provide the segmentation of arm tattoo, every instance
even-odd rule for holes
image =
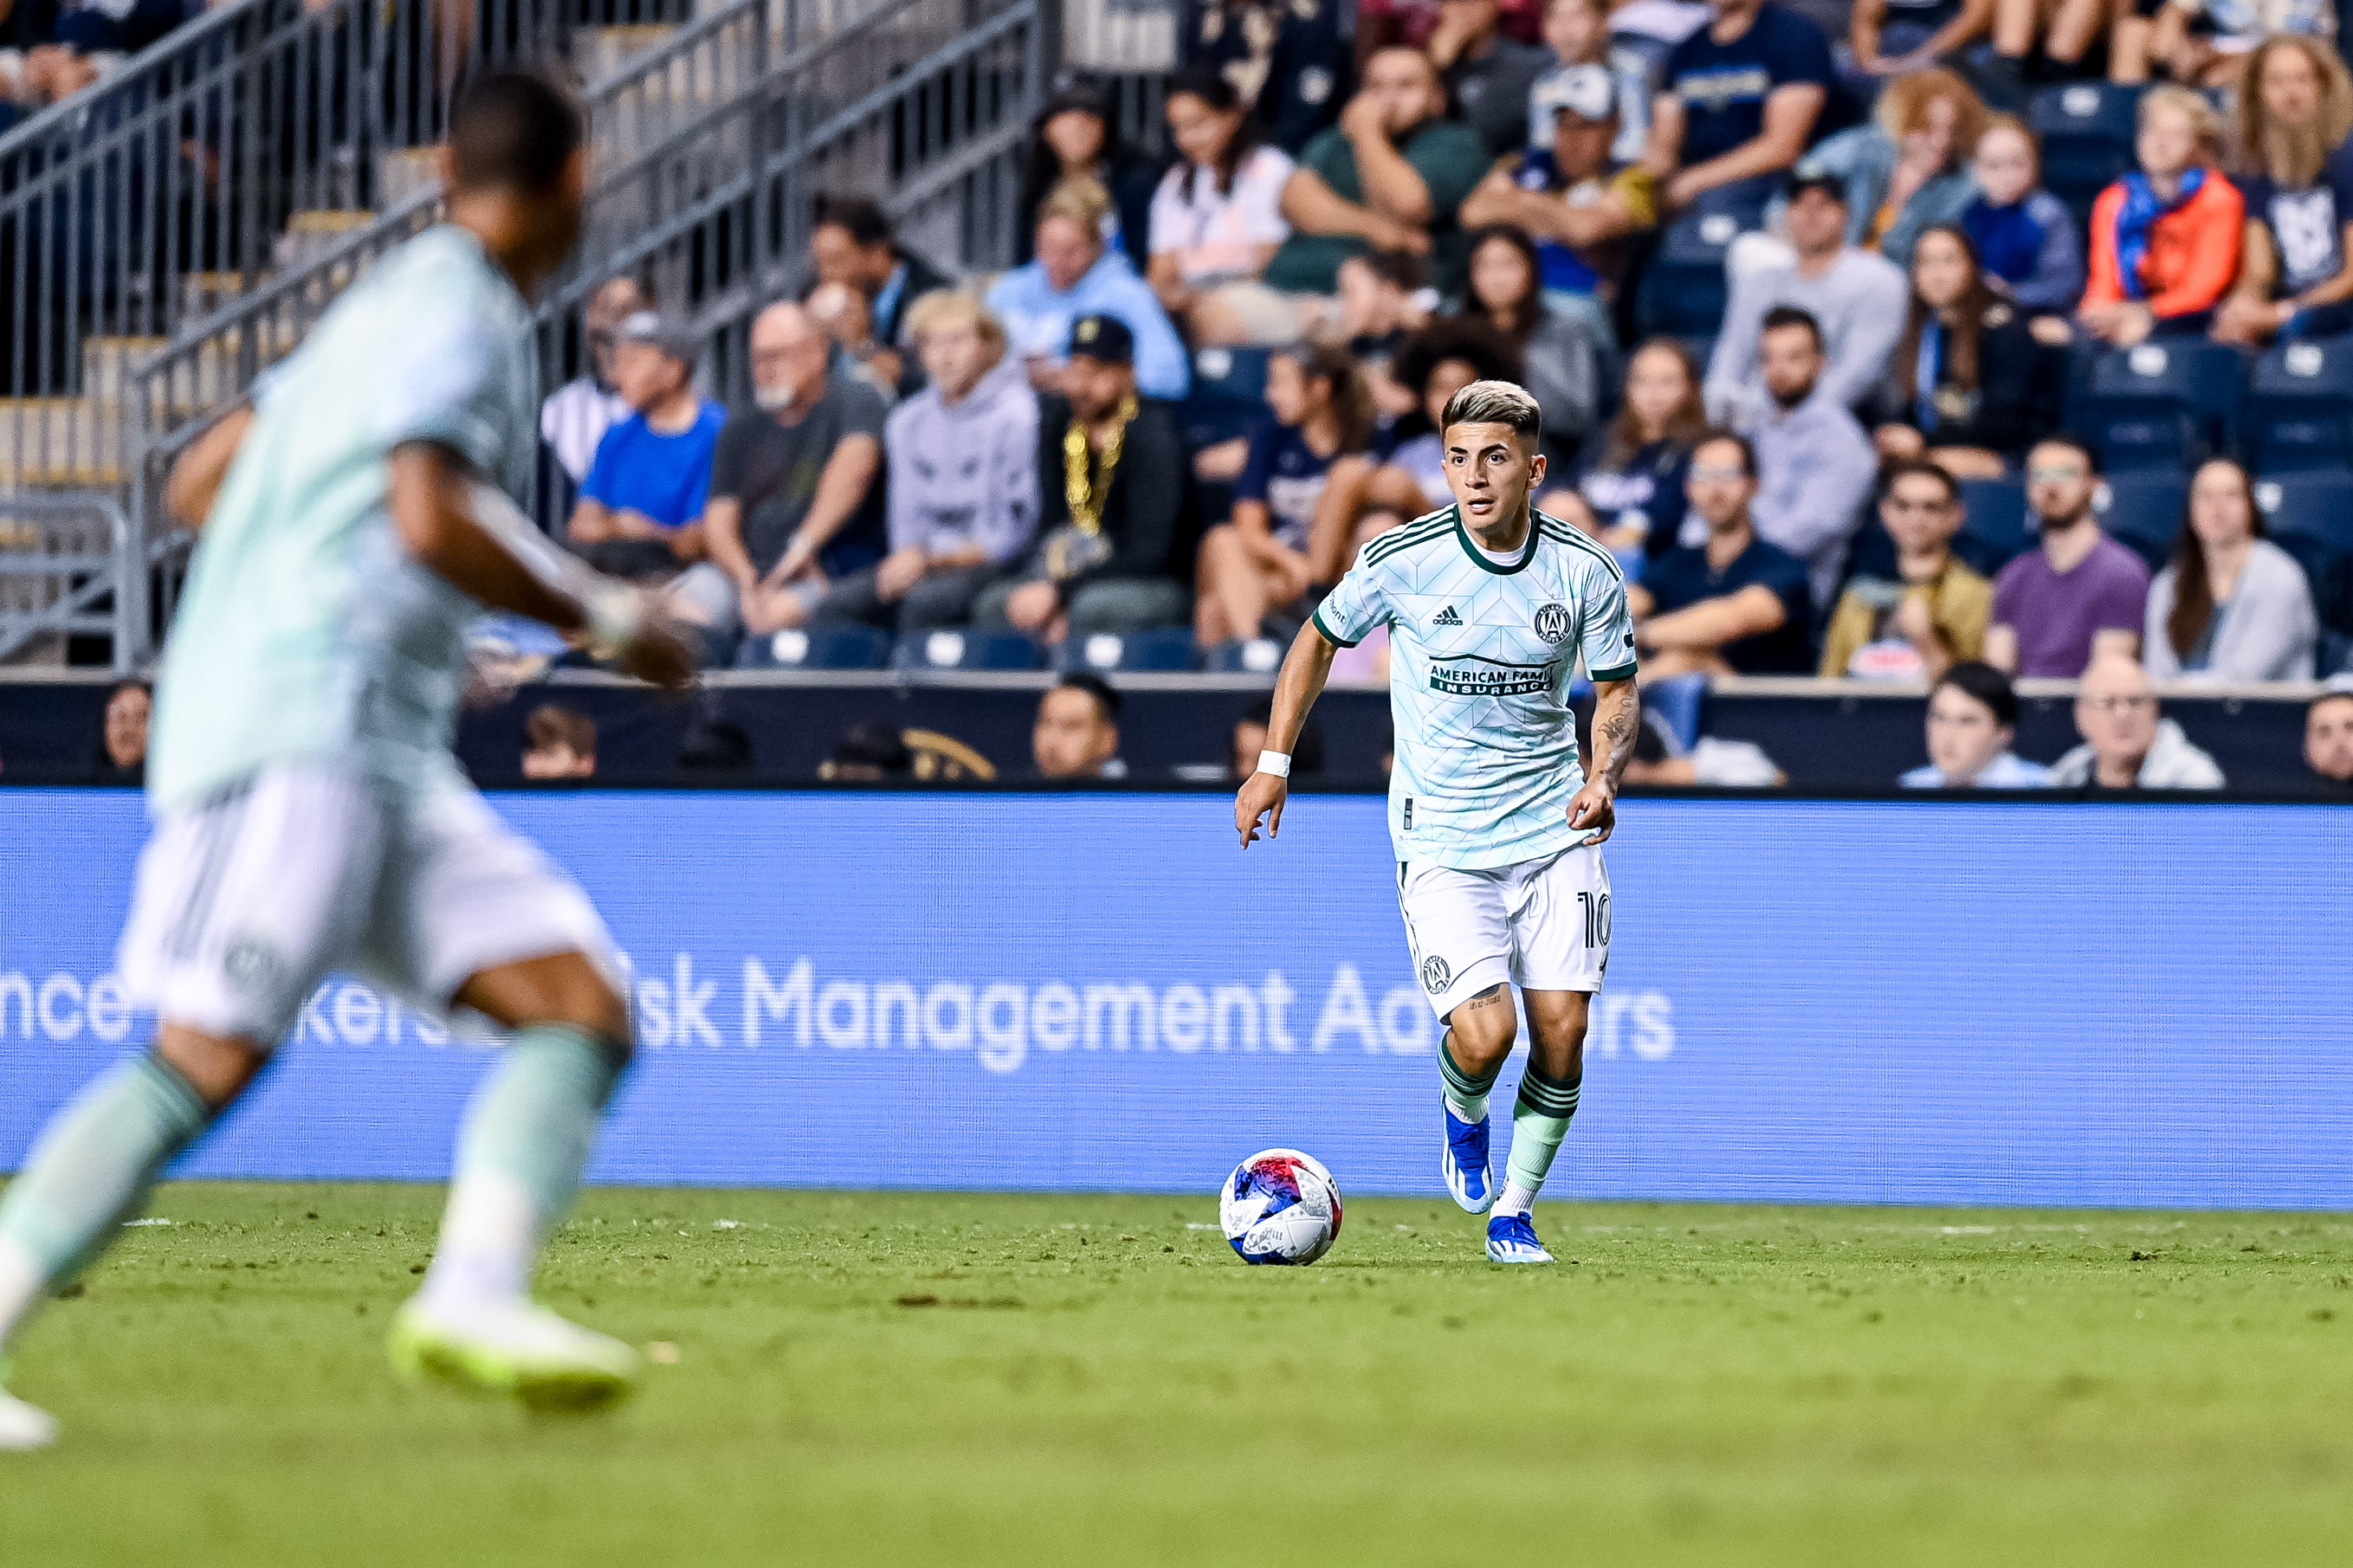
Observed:
[[[1596,712],[1594,726],[1597,736],[1608,743],[1604,770],[1613,790],[1621,784],[1632,756],[1640,715],[1640,700],[1631,679],[1622,683],[1620,690],[1599,699],[1606,706]]]

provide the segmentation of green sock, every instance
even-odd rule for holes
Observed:
[[[1494,1213],[1504,1215],[1526,1213],[1541,1188],[1578,1104],[1582,1077],[1556,1081],[1542,1075],[1532,1062],[1523,1073],[1514,1116],[1514,1133],[1504,1192],[1496,1203]]]
[[[520,1031],[477,1094],[461,1131],[452,1185],[438,1247],[425,1287],[430,1294],[471,1298],[523,1296],[538,1250],[569,1209],[602,1115],[628,1058],[625,1046],[562,1024],[542,1025]]]
[[[1473,1077],[1458,1065],[1451,1054],[1451,1029],[1440,1043],[1439,1057],[1444,1099],[1459,1119],[1475,1125],[1488,1115],[1490,1092],[1502,1068],[1501,1061],[1482,1077]]]
[[[116,1238],[121,1222],[136,1214],[161,1169],[204,1130],[213,1114],[183,1076],[151,1052],[118,1065],[95,1080],[52,1120],[0,1202],[0,1247],[12,1255],[0,1267],[0,1343],[5,1343],[43,1292],[60,1287]]]

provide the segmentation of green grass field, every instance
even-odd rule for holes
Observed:
[[[393,1380],[382,1333],[428,1252],[439,1191],[401,1186],[185,1184],[165,1188],[142,1227],[26,1338],[16,1388],[66,1420],[60,1448],[0,1461],[0,1564],[51,1564],[1256,1563],[1651,1563],[2204,1564],[2344,1561],[2353,1510],[2353,1218],[2321,1216],[1547,1205],[1538,1215],[1559,1267],[1504,1271],[1479,1257],[1476,1225],[1441,1201],[1356,1201],[1336,1251],[1311,1269],[1245,1268],[1210,1228],[1208,1199],[609,1190],[590,1193],[543,1274],[543,1299],[601,1328],[678,1352],[617,1414],[557,1421]]]

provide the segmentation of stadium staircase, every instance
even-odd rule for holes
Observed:
[[[1048,57],[1040,0],[607,0],[608,26],[562,26],[557,0],[478,0],[437,11],[416,0],[241,0],[185,26],[102,84],[0,137],[0,662],[61,662],[69,636],[110,637],[117,670],[138,668],[152,656],[187,540],[161,517],[161,482],[174,457],[292,347],[364,266],[437,217],[436,146],[461,67],[565,54],[583,82],[594,148],[587,231],[570,271],[538,305],[542,363],[551,386],[580,362],[579,306],[604,278],[632,271],[708,332],[713,391],[733,396],[749,386],[744,337],[756,309],[801,281],[815,195],[865,193],[893,213],[904,241],[943,263],[987,269],[1010,261],[1019,156],[1044,90]]]

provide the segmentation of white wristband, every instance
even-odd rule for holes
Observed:
[[[1287,778],[1291,770],[1292,759],[1291,754],[1269,750],[1261,752],[1259,757],[1256,771],[1281,778]]]

